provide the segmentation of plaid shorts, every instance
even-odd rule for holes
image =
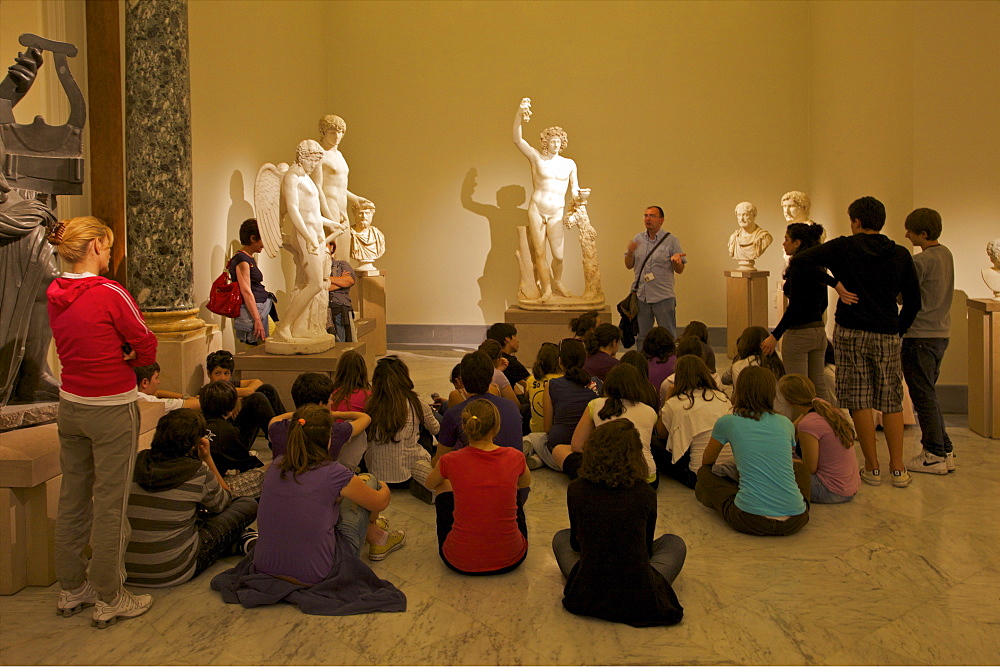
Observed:
[[[836,371],[836,393],[841,407],[850,410],[876,409],[885,413],[896,413],[902,411],[903,393],[901,359],[901,338],[894,334],[884,334],[845,328],[837,324],[834,331]]]

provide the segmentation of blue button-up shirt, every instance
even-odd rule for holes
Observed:
[[[673,234],[658,247],[643,267],[643,262],[649,253],[668,232],[661,227],[653,240],[649,238],[648,233],[644,230],[632,239],[638,246],[635,252],[635,262],[633,270],[638,281],[637,295],[640,300],[647,303],[654,303],[670,298],[675,298],[674,283],[675,273],[670,259],[672,255],[683,252],[678,239]],[[642,266],[642,275],[653,273],[653,280],[647,282],[638,274]],[[686,258],[682,258],[683,263],[687,263]]]

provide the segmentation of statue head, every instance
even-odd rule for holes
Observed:
[[[736,206],[735,211],[740,228],[749,232],[753,232],[756,228],[755,220],[757,215],[757,208],[750,202],[745,201],[740,203]]]
[[[565,131],[559,126],[552,126],[542,131],[540,134],[542,150],[542,155],[548,155],[550,154],[557,155],[568,147],[568,137]]]
[[[345,121],[341,117],[331,114],[322,117],[319,122],[318,127],[321,139],[331,132],[338,132],[342,134],[346,133],[347,126]]]
[[[311,173],[323,158],[325,155],[325,151],[319,143],[311,139],[306,139],[299,143],[296,150],[296,163],[302,166],[306,173]]]
[[[986,250],[988,255],[994,266],[998,270],[1000,270],[1000,237],[999,237],[987,243]]]
[[[786,221],[790,223],[797,222],[805,222],[809,219],[810,199],[806,193],[799,191],[790,191],[783,195],[781,200],[781,204]]]
[[[372,202],[363,200],[353,206],[356,219],[358,225],[366,228],[371,226],[376,207]]]

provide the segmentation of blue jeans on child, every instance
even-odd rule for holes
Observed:
[[[340,517],[336,524],[336,529],[339,539],[346,539],[351,545],[354,552],[359,556],[366,540],[367,532],[371,517],[371,511],[362,507],[349,499],[343,498],[340,503]],[[359,476],[371,488],[377,490],[381,488],[380,484],[376,477],[366,473]]]
[[[810,502],[821,504],[836,504],[848,502],[853,499],[853,495],[846,496],[835,493],[826,488],[819,477],[815,474],[810,474],[811,483],[810,492]]]
[[[945,429],[943,417],[936,394],[936,383],[938,379],[944,354],[949,342],[949,338],[902,338],[901,357],[902,370],[922,433],[921,442],[924,449],[937,456],[944,457],[953,450],[952,442]]]

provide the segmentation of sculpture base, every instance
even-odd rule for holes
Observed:
[[[746,327],[753,326],[768,327],[767,296],[767,280],[770,272],[741,270],[733,271],[725,270],[727,290],[727,352],[730,357],[735,356],[737,339]]]
[[[968,426],[974,433],[993,439],[1000,439],[1000,301],[989,299],[967,299],[968,333]]]
[[[515,306],[507,309],[504,314],[504,321],[516,327],[520,346],[516,356],[526,367],[530,368],[542,343],[547,342],[558,343],[563,339],[574,336],[569,327],[570,320],[590,310],[598,310],[598,323],[612,323],[612,311],[610,307],[603,306],[594,308],[578,307],[544,311],[530,310]]]
[[[309,355],[273,355],[261,350],[261,345],[236,354],[236,366],[243,378],[256,378],[275,387],[278,391],[286,407],[291,410],[294,405],[291,396],[291,388],[296,378],[303,372],[318,372],[333,378],[340,356],[351,349],[366,358],[365,342],[347,342],[337,344],[329,349],[317,354]]]
[[[296,339],[292,341],[280,341],[268,339],[265,344],[264,349],[266,353],[274,355],[303,355],[318,354],[333,348],[336,343],[336,339],[334,335],[330,334],[323,335],[325,336],[309,339]]]
[[[142,311],[143,317],[149,329],[156,334],[194,331],[203,329],[207,324],[198,317],[199,308],[168,311]]]
[[[593,297],[579,296],[554,296],[544,299],[529,299],[522,295],[518,295],[518,306],[524,310],[535,311],[577,311],[584,312],[590,310],[601,310],[605,304],[605,298],[602,292]]]

